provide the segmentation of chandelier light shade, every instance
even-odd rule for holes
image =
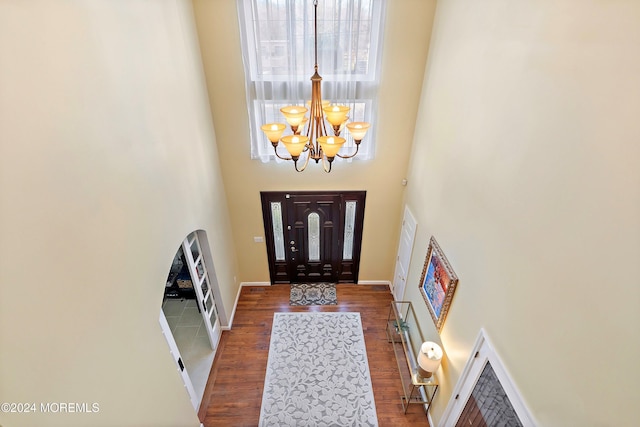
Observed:
[[[317,138],[317,140],[320,145],[321,150],[323,151],[328,158],[334,158],[342,146],[347,140],[338,136],[332,137],[326,136],[322,136]]]
[[[279,123],[275,123],[273,124],[269,124],[261,126],[261,128],[266,135],[269,140],[272,144],[275,143],[277,144],[281,137],[286,127],[286,125]]]
[[[281,123],[269,123],[260,127],[272,145],[276,156],[284,160],[292,160],[296,171],[300,172],[306,169],[311,158],[317,163],[322,161],[324,172],[330,172],[332,164],[336,156],[342,158],[353,158],[358,152],[359,146],[366,134],[371,124],[364,122],[355,122],[347,123],[350,107],[342,105],[331,105],[330,101],[323,100],[321,94],[321,77],[318,73],[317,16],[317,0],[313,0],[314,10],[314,40],[315,58],[314,73],[311,78],[312,84],[311,100],[306,103],[309,108],[302,106],[287,106],[280,109],[289,127],[292,134],[283,136],[287,126]],[[353,139],[356,146],[354,153],[347,155],[342,155],[338,153],[347,140],[340,136],[345,127]],[[289,153],[290,157],[282,157],[276,149],[281,142]],[[326,121],[330,124],[333,131],[333,136],[328,135],[326,128]],[[298,167],[298,162],[301,156],[305,156],[302,167]]]
[[[367,131],[371,124],[364,122],[353,122],[346,125],[353,139],[358,143],[363,139]]]
[[[281,138],[281,141],[294,160],[297,160],[309,142],[309,138],[305,136],[299,135],[288,135]]]

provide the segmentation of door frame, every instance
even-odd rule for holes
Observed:
[[[202,230],[195,230],[187,235],[180,244],[184,254],[185,260],[188,264],[190,253],[185,252],[184,241],[188,242],[190,236],[197,236],[200,250],[200,256],[207,275],[210,291],[212,295],[217,315],[218,329],[213,341],[209,338],[214,356],[212,359],[212,366],[221,336],[222,329],[227,329],[229,325],[222,301],[219,284],[217,278],[214,267],[211,249],[209,245],[206,231]],[[163,308],[161,306],[159,320],[161,331],[169,347],[169,350],[178,368],[177,370],[182,379],[187,392],[197,414],[202,401],[203,396],[198,396],[194,388],[190,377],[180,353],[180,351],[166,318]],[[195,288],[199,282],[193,278],[198,276],[189,266],[189,271],[196,294],[196,302],[201,309],[201,300],[198,303],[198,294]],[[205,315],[202,309],[201,314]]]
[[[197,231],[193,231],[182,241],[182,248],[191,278],[192,285],[196,295],[196,302],[200,310],[212,350],[215,351],[221,336],[221,323],[217,305],[217,300],[209,272],[210,268],[206,262],[199,236]],[[193,248],[194,244],[197,251],[197,256],[194,260],[193,253]],[[215,315],[215,320],[213,326],[210,319],[212,315]],[[206,291],[203,291],[202,287],[206,282]],[[211,301],[209,308],[207,301]]]
[[[472,392],[487,362],[489,362],[515,411],[524,427],[533,427],[537,425],[514,382],[491,343],[484,329],[481,328],[469,358],[453,391],[440,421],[439,426],[452,426],[456,424],[463,411]]]
[[[201,398],[199,399],[196,393],[182,358],[178,347],[172,332],[171,331],[163,310],[161,307],[159,317],[159,322],[162,333],[169,347],[169,350],[173,360],[176,364],[177,370],[182,380],[192,405],[197,413],[201,404]]]
[[[312,197],[323,196],[340,196],[340,216],[338,236],[341,255],[343,251],[343,241],[345,222],[344,217],[346,210],[346,201],[357,201],[355,220],[352,260],[345,260],[340,257],[338,271],[338,282],[347,283],[358,283],[358,278],[362,244],[364,216],[366,199],[366,191],[264,191],[260,192],[268,262],[271,285],[281,283],[286,284],[291,283],[288,256],[290,248],[289,242],[293,240],[290,226],[291,222],[288,216],[288,204],[292,196],[299,197],[308,196]],[[285,261],[276,260],[276,253],[270,202],[281,202],[284,241]]]
[[[229,323],[224,306],[222,302],[223,301],[213,259],[212,253],[206,231],[200,229],[195,231],[197,234],[201,249],[204,263],[209,274],[209,283],[213,295],[220,324],[222,330],[228,329]]]

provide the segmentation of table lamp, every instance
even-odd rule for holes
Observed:
[[[424,342],[421,346],[418,357],[418,373],[423,378],[430,378],[440,365],[443,355],[443,351],[441,347],[434,342]]]

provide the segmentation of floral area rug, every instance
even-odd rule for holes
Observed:
[[[313,313],[274,313],[267,367],[260,416],[259,426],[378,426],[377,416],[361,322],[360,313],[317,312]]]
[[[336,285],[332,283],[291,283],[290,300],[290,305],[298,306],[311,305],[337,305],[337,300]]]

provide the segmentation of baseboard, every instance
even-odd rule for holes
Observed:
[[[247,286],[271,286],[271,282],[241,282],[237,292],[236,298],[234,303],[232,312],[229,321],[228,326],[222,327],[221,330],[231,330],[237,306],[242,288],[242,287]]]
[[[385,285],[389,287],[390,290],[392,285],[390,281],[382,280],[359,280],[357,284],[360,285]]]
[[[271,283],[269,282],[242,282],[240,285],[240,287],[247,286],[271,286]]]

